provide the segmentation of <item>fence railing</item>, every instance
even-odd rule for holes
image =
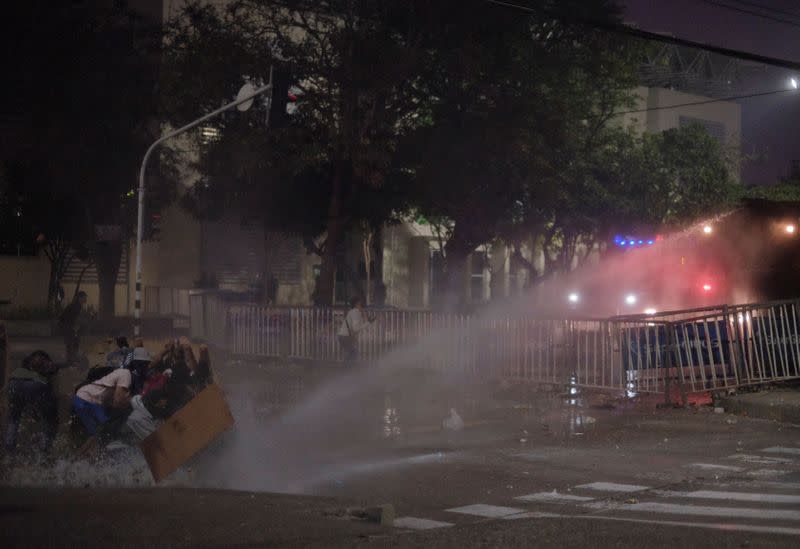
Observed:
[[[418,311],[376,310],[376,321],[358,337],[359,359],[366,361],[403,361],[418,366],[476,374],[522,382],[564,384],[570,380],[578,386],[644,393],[667,392],[673,383],[685,391],[718,390],[768,382],[800,378],[800,301],[713,307],[648,316],[616,317],[603,320],[545,319],[530,317],[488,317]],[[345,311],[331,308],[279,308],[227,303],[212,295],[191,295],[192,333],[236,354],[330,362],[343,360],[337,335]]]

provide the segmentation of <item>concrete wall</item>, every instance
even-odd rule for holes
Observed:
[[[384,239],[383,244],[383,273],[386,286],[386,304],[394,307],[405,308],[409,307],[410,272],[409,255],[409,242],[415,236],[410,227],[404,224],[387,227],[383,234]]]
[[[45,255],[41,254],[35,257],[18,257],[0,256],[0,299],[11,301],[10,308],[39,308],[47,306],[47,295],[50,269],[50,265]],[[133,301],[128,299],[128,287],[124,284],[116,284],[116,300],[115,315],[125,315],[132,311]],[[97,308],[99,300],[99,289],[97,283],[83,283],[80,288],[87,293],[88,305]],[[69,300],[74,294],[77,283],[62,283],[65,293],[65,299]]]
[[[173,205],[162,214],[161,229],[158,240],[151,244],[155,250],[156,260],[152,267],[158,286],[174,288],[192,288],[200,275],[201,253],[202,244],[201,239],[201,225],[190,213],[178,205]]]
[[[24,257],[0,256],[0,299],[13,301],[10,307],[38,308],[46,306],[50,267],[47,258],[41,254],[35,257]]]
[[[287,305],[304,306],[310,304],[315,284],[314,268],[320,264],[321,259],[315,255],[303,254],[301,261],[301,278],[299,284],[279,283],[276,299],[279,305]]]

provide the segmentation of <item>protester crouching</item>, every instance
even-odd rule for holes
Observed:
[[[106,366],[115,368],[122,367],[126,359],[133,351],[128,342],[127,338],[121,336],[116,338],[115,342],[117,348],[106,355]]]
[[[90,437],[95,438],[100,434],[101,428],[119,413],[125,411],[130,405],[130,389],[132,380],[131,371],[124,368],[119,368],[96,380],[88,382],[78,388],[72,400],[72,407],[75,414],[82,424]]]
[[[147,380],[149,374],[152,367],[151,363],[152,361],[149,352],[143,347],[135,347],[125,362],[124,368],[131,372],[131,378],[130,395],[136,395],[141,393]]]
[[[151,365],[151,372],[141,395],[136,396],[131,400],[132,411],[126,422],[127,429],[140,441],[154,432],[162,423],[185,405],[201,390],[211,383],[212,378],[209,354],[207,346],[201,346],[198,361],[195,357],[188,339],[182,337],[180,341],[169,343],[161,354],[156,357]]]
[[[9,417],[4,438],[4,442],[7,452],[12,453],[16,450],[17,436],[23,414],[27,412],[38,419],[42,426],[42,436],[39,441],[40,449],[46,453],[50,450],[58,428],[57,400],[52,388],[52,378],[59,368],[44,351],[35,351],[23,360],[22,365],[11,373],[8,385]]]

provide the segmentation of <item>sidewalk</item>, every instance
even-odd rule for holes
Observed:
[[[800,425],[800,388],[783,388],[751,393],[743,393],[722,398],[719,402],[726,412],[744,415],[754,418],[773,420]]]
[[[6,547],[24,547],[68,545],[73,546],[139,547],[148,546],[173,547],[213,547],[237,545],[303,547],[354,546],[376,537],[386,536],[390,530],[377,524],[350,518],[344,511],[345,503],[330,498],[196,489],[166,488],[145,489],[13,488],[4,487],[0,496],[0,543]]]

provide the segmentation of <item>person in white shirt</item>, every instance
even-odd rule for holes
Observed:
[[[347,313],[339,328],[337,334],[340,346],[343,352],[345,361],[352,362],[357,359],[358,351],[358,340],[359,334],[375,320],[373,316],[369,315],[364,308],[364,302],[362,297],[356,297],[351,300],[351,308]]]
[[[72,408],[90,436],[96,436],[100,427],[111,419],[113,411],[127,408],[129,404],[129,389],[131,385],[131,371],[120,367],[107,375],[95,381],[86,384],[78,389],[72,400]]]

